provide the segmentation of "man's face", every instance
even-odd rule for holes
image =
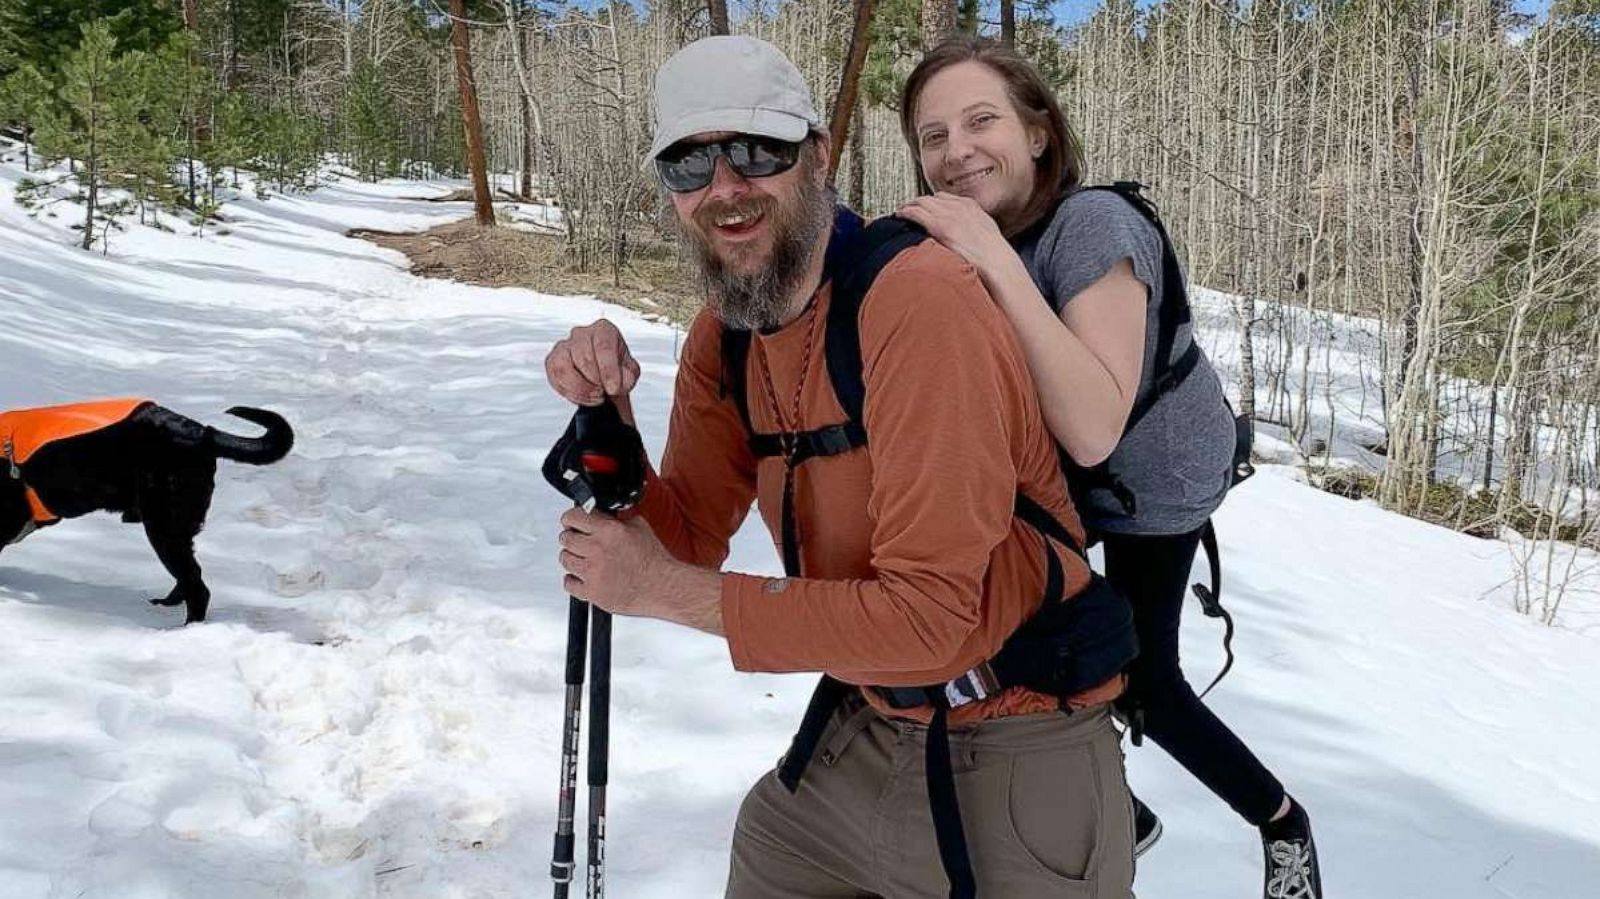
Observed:
[[[716,158],[712,182],[699,190],[669,194],[684,238],[695,251],[702,281],[720,318],[735,328],[769,328],[778,325],[819,244],[825,241],[832,219],[833,200],[826,186],[826,140],[808,140],[794,166],[770,177],[745,178],[732,169],[725,158]],[[698,145],[734,137],[729,131],[697,134],[684,142]]]

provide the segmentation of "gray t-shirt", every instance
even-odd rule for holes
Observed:
[[[1122,440],[1110,458],[1109,469],[1135,496],[1135,513],[1130,516],[1109,489],[1093,488],[1079,510],[1086,523],[1103,531],[1136,534],[1176,534],[1199,528],[1220,504],[1230,484],[1235,431],[1217,373],[1203,356],[1184,382],[1160,399]],[[1065,303],[1106,274],[1120,259],[1130,259],[1136,277],[1148,287],[1144,361],[1137,403],[1150,389],[1156,361],[1160,302],[1163,295],[1162,247],[1157,230],[1123,198],[1107,191],[1085,191],[1069,196],[1042,230],[1034,229],[1016,248],[1038,287],[1059,315]],[[1181,325],[1172,346],[1172,362],[1179,358],[1192,342],[1192,324]]]

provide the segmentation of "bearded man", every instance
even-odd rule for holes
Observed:
[[[760,672],[822,672],[827,676],[784,763],[753,786],[738,815],[726,896],[738,899],[887,896],[1129,897],[1132,877],[1131,810],[1108,704],[1123,688],[1120,673],[1058,693],[997,684],[978,675],[1041,606],[1077,602],[1092,584],[1077,521],[1022,353],[972,267],[933,241],[912,242],[894,254],[863,251],[864,224],[828,188],[829,146],[802,75],[775,47],[753,38],[721,36],[690,43],[657,71],[651,163],[670,200],[708,298],[683,344],[665,451],[633,517],[619,520],[574,509],[563,516],[560,559],[569,593],[616,614],[660,618],[725,638],[735,669]],[[612,399],[631,423],[628,397],[641,373],[616,327],[604,321],[575,329],[544,361],[552,389],[581,406]],[[783,556],[788,577],[772,578],[720,570],[753,501]],[[840,342],[852,343],[858,391],[840,388],[850,369],[830,364]]]

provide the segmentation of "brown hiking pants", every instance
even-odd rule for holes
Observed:
[[[832,719],[796,793],[791,794],[770,771],[748,793],[737,818],[726,899],[945,899],[949,889],[936,844],[924,768],[926,726],[881,716],[854,696]],[[1133,822],[1120,745],[1105,705],[1068,714],[1056,713],[1005,718],[951,729],[950,742],[962,822],[981,899],[1130,899],[1133,874]]]

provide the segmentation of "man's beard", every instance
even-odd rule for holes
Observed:
[[[679,230],[696,257],[698,280],[709,297],[712,310],[727,327],[743,330],[771,329],[781,325],[797,290],[801,287],[814,252],[831,227],[834,202],[832,192],[813,177],[809,148],[802,151],[799,185],[793,204],[787,207],[770,195],[752,196],[738,202],[707,204],[695,213],[695,227],[679,222]],[[764,215],[772,236],[772,255],[751,274],[737,272],[715,251],[706,235],[714,229],[717,217],[738,213]]]

